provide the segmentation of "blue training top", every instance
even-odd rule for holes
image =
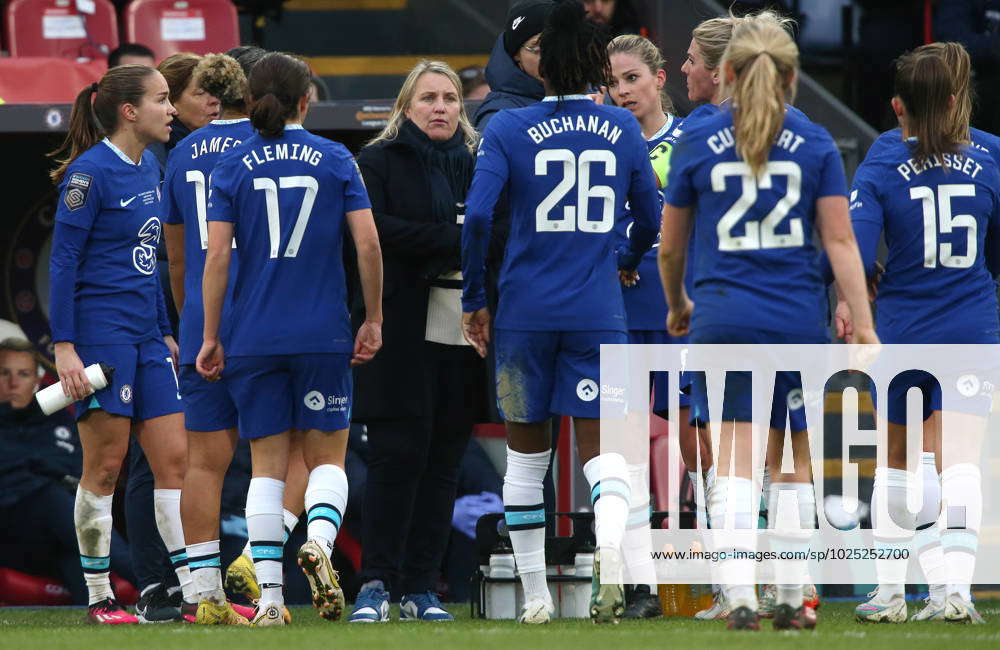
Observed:
[[[204,321],[202,282],[208,241],[207,228],[207,211],[209,180],[216,164],[224,153],[236,147],[253,135],[254,131],[247,118],[231,120],[216,120],[188,135],[169,154],[165,176],[163,193],[165,224],[184,225],[185,299],[180,320],[180,363],[193,364],[201,347]],[[237,271],[237,251],[233,249],[229,274],[234,278]],[[227,289],[224,314],[230,309],[233,283]]]
[[[839,152],[827,131],[795,112],[789,111],[770,151],[765,172],[755,180],[750,169],[737,155],[732,112],[725,110],[686,129],[673,151],[665,200],[676,207],[694,207],[696,305],[691,329],[714,325],[746,327],[820,337],[826,336],[826,293],[812,240],[816,200],[826,196],[846,196],[846,182]]]
[[[626,331],[625,312],[616,267],[634,269],[657,236],[659,200],[645,142],[633,114],[622,108],[598,105],[585,95],[570,95],[562,98],[550,97],[531,107],[501,111],[491,120],[480,145],[474,178],[466,201],[466,218],[462,235],[464,292],[462,309],[469,313],[485,306],[484,267],[492,209],[503,187],[509,187],[511,226],[500,278],[500,301],[496,318],[497,327],[515,330],[540,331],[592,330]],[[623,216],[626,199],[630,202],[635,223],[629,249],[614,260],[615,224]]]
[[[227,353],[231,356],[283,355],[317,353],[352,353],[353,341],[346,296],[346,284],[342,253],[346,213],[371,207],[357,164],[345,146],[305,131],[300,125],[288,125],[277,139],[254,135],[220,160],[212,174],[208,221],[233,222],[240,261],[234,283]]]
[[[988,267],[987,241],[995,244],[1000,224],[1000,171],[991,154],[975,146],[962,146],[959,152],[919,163],[913,156],[912,143],[889,137],[878,139],[855,174],[851,195],[851,217],[867,273],[873,274],[879,238],[884,230],[889,253],[876,300],[878,335],[884,343],[997,343],[998,319],[995,283]]]
[[[138,343],[171,334],[158,278],[156,251],[161,233],[160,170],[154,155],[146,150],[137,164],[105,138],[87,150],[68,166],[60,186],[50,270],[50,318],[54,342],[67,341],[86,345]]]

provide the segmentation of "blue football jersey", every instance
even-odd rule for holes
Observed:
[[[201,347],[204,318],[202,294],[202,283],[207,241],[207,211],[209,180],[216,164],[224,153],[236,147],[253,135],[254,131],[247,118],[231,120],[216,120],[184,137],[169,154],[163,187],[164,217],[165,223],[184,226],[185,301],[180,318],[180,360],[182,364],[193,364]],[[233,249],[230,268],[230,278],[236,277],[237,251]],[[222,313],[228,312],[233,284],[227,286],[226,305]]]
[[[624,215],[626,199],[630,202],[634,220],[648,247],[658,226],[659,199],[645,141],[633,115],[624,109],[598,105],[584,95],[571,95],[559,101],[552,96],[530,107],[499,112],[489,123],[478,151],[476,171],[467,199],[467,220],[463,235],[464,308],[468,311],[483,304],[482,279],[485,241],[474,241],[469,223],[478,215],[489,215],[501,188],[508,186],[511,218],[509,237],[500,276],[500,296],[496,327],[515,330],[544,331],[591,330],[626,331],[625,313],[614,250],[618,240],[613,228]]]
[[[703,104],[698,106],[694,109],[684,118],[682,123],[677,126],[672,133],[673,137],[677,139],[683,134],[686,129],[692,128],[702,120],[711,118],[721,113],[729,105],[729,100],[725,100],[721,105],[717,105],[710,103]],[[791,105],[785,104],[787,114],[796,116],[805,119],[809,119],[801,110]]]
[[[73,323],[52,323],[54,340],[68,340],[85,345],[136,343],[161,337],[158,321],[158,301],[162,299],[157,273],[156,252],[161,232],[160,171],[155,155],[146,150],[137,165],[106,138],[82,154],[69,166],[59,187],[56,221],[88,231],[89,235],[80,256],[73,302]]]
[[[846,196],[846,181],[838,149],[825,129],[789,110],[768,157],[766,170],[757,180],[736,152],[732,113],[727,110],[687,128],[674,148],[665,199],[671,206],[694,206],[695,268],[695,308],[691,329],[714,325],[745,327],[813,336],[825,336],[827,311],[826,294],[812,240],[816,199],[827,196]]]
[[[356,161],[343,145],[315,135],[296,125],[288,125],[278,139],[255,135],[220,160],[212,174],[207,220],[233,222],[240,261],[234,284],[228,336],[230,356],[280,355],[315,353],[352,353],[353,341],[348,311],[342,249],[346,223],[345,213],[371,207]]]
[[[657,257],[659,235],[657,235],[657,242],[643,257],[638,268],[639,280],[633,287],[622,287],[628,330],[664,330],[667,312],[667,307],[658,268]],[[672,133],[681,126],[681,119],[668,115],[664,127],[645,142],[650,156],[669,156],[671,149],[677,138]],[[622,245],[628,240],[633,224],[628,203],[624,218],[616,223],[615,230]],[[663,194],[660,190],[659,195],[662,204]]]
[[[970,126],[969,135],[972,146],[990,155],[1000,168],[1000,137],[988,132]],[[888,143],[893,142],[898,142],[902,140],[902,130],[898,127],[880,134],[868,152],[878,151]]]
[[[976,146],[963,146],[958,154],[947,154],[927,165],[915,161],[910,143],[891,137],[876,140],[855,175],[851,193],[851,217],[857,231],[871,233],[859,236],[859,245],[870,250],[879,233],[883,231],[889,252],[876,301],[877,330],[884,343],[997,343],[998,318],[995,285],[984,258],[987,231],[1000,225],[1000,171],[991,154]]]

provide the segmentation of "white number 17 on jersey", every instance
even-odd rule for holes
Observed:
[[[296,257],[310,217],[315,197],[318,191],[318,182],[313,176],[289,176],[277,178],[277,184],[274,179],[263,177],[254,178],[253,189],[264,191],[267,215],[270,246],[269,258],[277,258],[281,236],[278,193],[279,189],[294,188],[304,188],[305,191],[299,213],[283,256],[290,258]]]

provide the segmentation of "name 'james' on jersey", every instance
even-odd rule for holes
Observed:
[[[209,180],[215,166],[223,154],[235,148],[254,134],[248,118],[230,120],[216,120],[188,135],[170,153],[164,178],[163,195],[165,223],[185,226],[185,259],[185,299],[180,321],[180,363],[193,364],[201,347],[204,318],[203,314],[202,281],[208,241],[207,228],[207,211]],[[233,249],[230,267],[230,279],[235,277],[237,266],[237,250]],[[231,281],[227,290],[224,314],[229,310],[233,285]]]

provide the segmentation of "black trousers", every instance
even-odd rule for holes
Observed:
[[[75,495],[65,487],[54,482],[34,492],[14,505],[0,510],[0,566],[60,579],[71,593],[74,605],[87,605],[88,592],[80,564],[79,550],[74,521]],[[112,531],[110,552],[111,570],[135,586],[137,581],[133,571],[128,547],[116,531]]]
[[[395,596],[434,590],[449,537],[460,463],[484,398],[482,363],[471,349],[461,348],[426,355],[425,374],[432,413],[429,417],[380,419],[367,422],[369,460],[362,529],[362,581],[381,580]],[[450,347],[425,344],[436,349]]]

